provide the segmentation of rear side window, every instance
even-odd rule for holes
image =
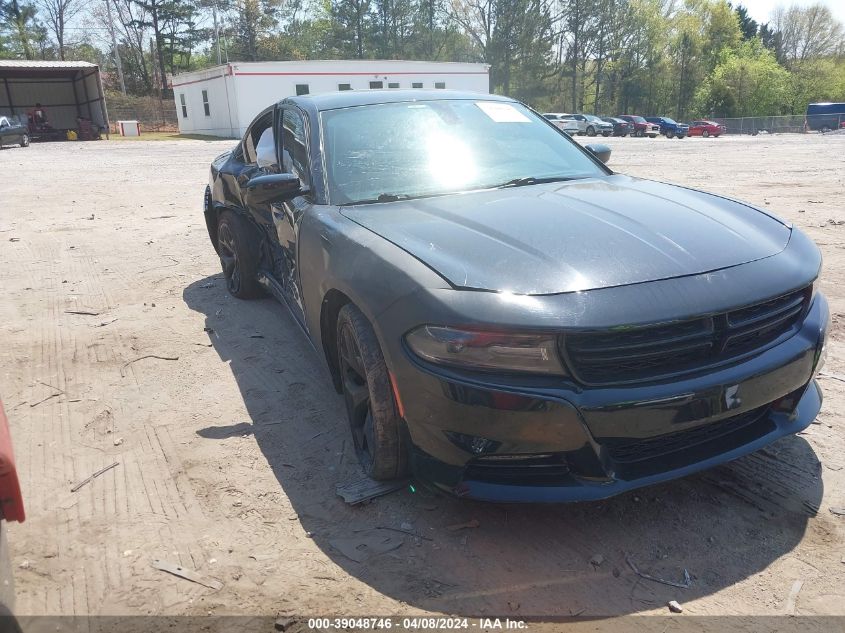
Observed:
[[[291,109],[285,109],[282,118],[282,168],[284,172],[291,173],[297,176],[302,184],[303,188],[310,188],[309,166],[304,119],[298,111]]]
[[[257,164],[257,147],[261,142],[262,137],[269,128],[271,135],[263,140],[264,147],[273,136],[272,131],[272,124],[273,116],[271,111],[265,115],[254,123],[245,136],[242,146],[243,146],[244,163],[249,164]],[[263,157],[266,159],[266,152]]]
[[[272,126],[270,126],[263,131],[256,146],[256,163],[258,167],[274,171],[278,171],[278,164],[276,156],[275,137]]]

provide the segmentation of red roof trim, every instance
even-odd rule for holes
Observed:
[[[374,77],[379,76],[402,75],[488,75],[488,72],[468,71],[447,71],[431,72],[427,71],[413,72],[396,72],[392,71],[382,72],[383,71],[375,72],[239,72],[235,71],[234,76],[370,76]]]

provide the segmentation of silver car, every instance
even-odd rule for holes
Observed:
[[[610,136],[613,132],[613,125],[603,120],[598,116],[586,114],[575,114],[570,115],[577,123],[579,127],[579,134],[590,136],[595,136],[598,134],[605,136]]]
[[[543,117],[547,119],[560,129],[570,135],[581,134],[579,122],[574,119],[573,116],[565,113],[543,113]]]

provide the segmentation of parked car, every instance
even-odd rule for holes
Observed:
[[[805,118],[805,126],[810,130],[825,132],[840,129],[845,121],[845,103],[812,103],[807,106]]]
[[[688,126],[688,136],[701,136],[705,138],[712,136],[717,137],[726,132],[726,126],[720,124],[709,120],[694,120]]]
[[[578,134],[582,135],[593,136],[600,134],[607,136],[612,135],[612,125],[608,124],[599,117],[592,115],[576,114],[569,115],[576,123],[578,127]]]
[[[635,130],[634,124],[626,120],[614,117],[602,117],[603,120],[613,125],[613,136],[618,136],[625,137],[634,134]]]
[[[639,137],[647,136],[650,138],[656,138],[660,133],[660,126],[649,122],[644,118],[638,115],[618,115],[618,118],[632,123],[634,127],[634,136]]]
[[[598,134],[607,137],[611,136],[613,133],[613,124],[606,121],[600,117],[593,115],[584,115],[587,120],[586,134],[589,136],[594,136]]]
[[[409,473],[455,495],[484,500],[545,502],[596,499],[692,473],[745,455],[809,426],[821,407],[821,393],[814,379],[823,361],[829,316],[827,301],[816,285],[822,258],[816,245],[796,227],[750,205],[699,191],[616,174],[603,165],[611,153],[605,145],[582,146],[552,129],[542,117],[510,98],[444,90],[340,92],[287,98],[258,114],[239,144],[213,161],[203,207],[209,236],[220,258],[228,292],[244,300],[268,292],[286,305],[319,354],[345,402],[354,446],[365,473],[376,479],[393,479]]]
[[[578,122],[573,119],[571,115],[564,113],[544,113],[543,117],[550,121],[557,127],[570,135],[579,133],[580,129]]]
[[[27,126],[16,116],[6,116],[0,115],[0,148],[4,145],[18,144],[21,147],[28,147],[30,142],[29,132]]]
[[[660,133],[670,139],[676,137],[681,140],[688,135],[689,127],[685,124],[679,123],[668,117],[646,117],[647,121],[652,123],[658,125],[660,129]]]

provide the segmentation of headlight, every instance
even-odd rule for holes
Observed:
[[[406,341],[411,349],[420,357],[434,363],[483,370],[496,370],[509,372],[566,375],[558,354],[555,336],[546,334],[520,334],[497,332],[464,330],[440,326],[426,325],[415,329],[406,335]]]

